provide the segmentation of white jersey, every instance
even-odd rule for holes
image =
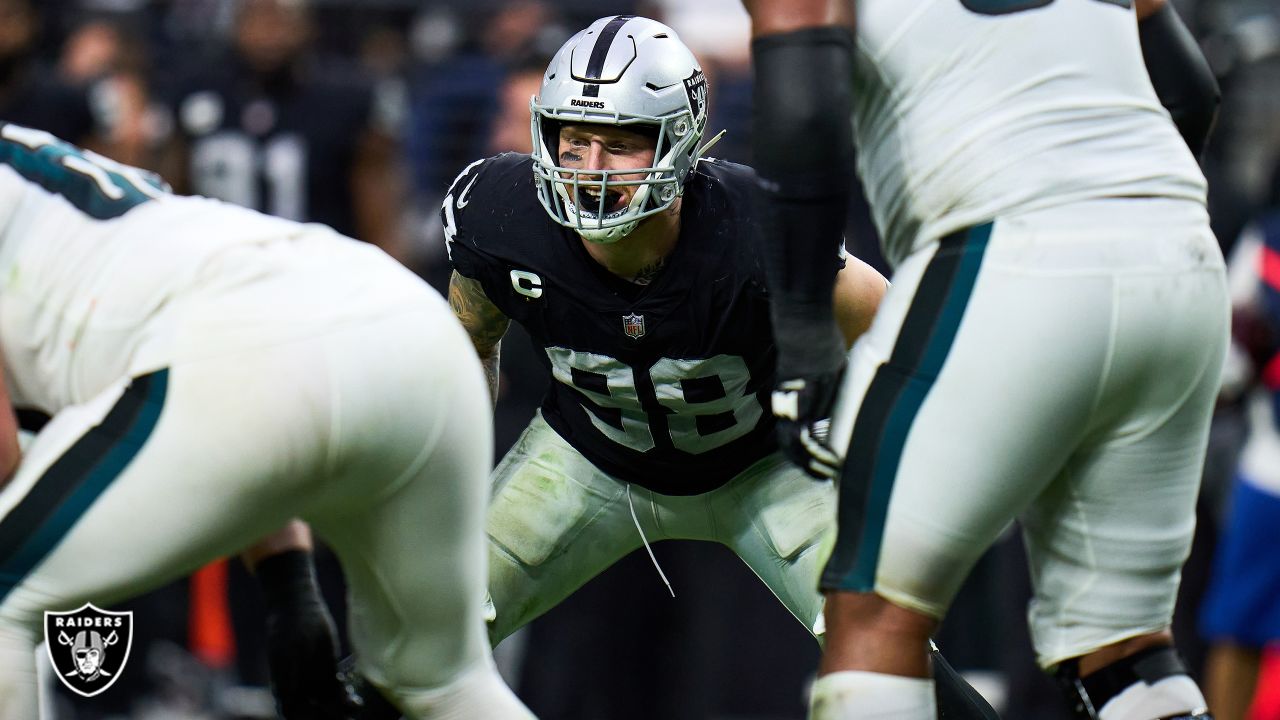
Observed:
[[[1009,0],[862,0],[858,3],[854,125],[859,153],[859,169],[889,261],[897,265],[911,252],[944,235],[1006,214],[1100,197],[1141,196],[1183,198],[1204,203],[1206,187],[1202,173],[1154,93],[1141,56],[1135,17],[1126,0],[1050,0],[1038,3]]]
[[[0,343],[6,379],[14,404],[53,412],[96,395],[104,386],[137,366],[140,354],[154,354],[153,366],[162,363],[164,339],[156,333],[156,317],[183,294],[199,288],[201,270],[219,251],[239,244],[273,240],[299,232],[303,226],[205,198],[172,196],[151,176],[75,148],[45,133],[6,124],[0,127]]]

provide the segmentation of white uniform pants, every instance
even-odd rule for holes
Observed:
[[[31,720],[36,717],[34,647],[41,638],[44,610],[72,610],[87,602],[108,607],[239,550],[296,516],[308,520],[339,556],[350,587],[351,636],[365,673],[413,718],[529,717],[494,673],[481,617],[485,562],[482,529],[491,443],[489,411],[482,376],[465,333],[436,294],[379,252],[319,231],[275,242],[228,249],[199,292],[176,300],[156,332],[166,334],[167,363],[118,380],[86,403],[61,409],[34,441],[0,503],[0,719]]]
[[[596,468],[537,415],[495,472],[487,526],[489,537],[489,587],[496,616],[489,628],[494,644],[564,600],[572,592],[643,543],[632,510],[649,543],[673,538],[720,542],[736,552],[797,619],[813,632],[821,614],[822,598],[817,589],[818,572],[834,530],[834,488],[830,482],[816,482],[776,453],[764,458],[716,490],[693,496],[665,496],[615,479]]]
[[[1013,216],[947,238],[909,257],[899,269],[871,330],[856,343],[831,436],[849,441],[839,508],[840,534],[823,578],[824,587],[874,592],[903,607],[941,618],[974,562],[1013,520],[1022,520],[1035,590],[1029,617],[1040,663],[1048,666],[1116,641],[1169,626],[1182,564],[1189,550],[1210,415],[1227,342],[1229,315],[1221,255],[1201,205],[1180,201],[1132,198],[1095,201]]]

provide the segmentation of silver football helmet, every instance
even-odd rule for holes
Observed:
[[[539,95],[531,100],[532,155],[539,200],[552,218],[592,242],[611,243],[629,234],[642,219],[667,209],[683,191],[684,180],[702,152],[698,147],[707,122],[707,82],[696,58],[668,26],[642,17],[621,15],[601,18],[566,42],[554,56],[545,74]],[[623,170],[573,170],[558,166],[559,128],[564,123],[602,123],[656,134],[656,148],[652,167]],[[626,185],[639,187],[628,204],[618,210],[608,210],[619,198],[608,189]],[[644,180],[618,180],[616,176],[644,174]]]

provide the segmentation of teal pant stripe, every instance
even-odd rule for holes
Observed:
[[[878,369],[859,408],[841,477],[836,546],[820,581],[824,589],[863,592],[873,590],[889,502],[907,435],[952,346],[972,292],[993,226],[989,223],[944,237],[921,279],[888,362]]]
[[[38,479],[32,489],[0,522],[0,602],[38,566],[63,539],[75,524],[136,456],[156,426],[167,394],[168,370],[164,369],[134,379],[101,423],[91,428]]]

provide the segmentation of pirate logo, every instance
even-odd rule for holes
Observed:
[[[132,637],[132,612],[108,612],[87,603],[77,610],[69,612],[45,612],[45,635],[47,651],[51,662],[62,682],[72,691],[85,697],[92,697],[103,692],[115,682],[128,659]]]
[[[700,128],[704,127],[707,120],[708,84],[704,73],[698,68],[693,73],[683,81],[695,125]]]
[[[638,339],[645,334],[645,327],[644,316],[639,314],[626,314],[622,319],[624,332],[630,339]]]

